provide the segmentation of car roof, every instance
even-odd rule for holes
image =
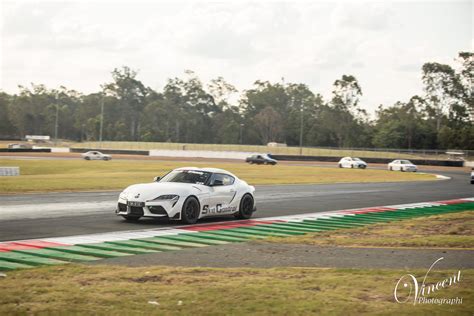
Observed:
[[[215,168],[207,168],[189,167],[180,167],[182,168],[177,168],[173,170],[191,170],[207,172],[214,173],[221,173],[230,175],[234,177],[236,177],[235,175],[230,172],[223,169]]]

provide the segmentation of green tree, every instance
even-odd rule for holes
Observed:
[[[112,73],[113,82],[104,85],[103,88],[104,92],[108,95],[116,98],[118,104],[114,105],[115,111],[121,114],[119,126],[128,126],[130,132],[127,138],[131,140],[138,140],[141,114],[145,105],[145,100],[151,89],[145,87],[142,82],[136,79],[138,72],[124,65],[121,69],[114,69]]]

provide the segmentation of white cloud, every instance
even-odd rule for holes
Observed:
[[[110,80],[110,71],[125,64],[140,70],[139,79],[152,88],[160,89],[169,77],[181,76],[184,69],[192,69],[205,81],[221,75],[242,90],[249,87],[256,79],[280,81],[283,76],[287,82],[305,82],[316,92],[329,96],[332,83],[343,74],[353,74],[360,80],[364,93],[362,104],[373,111],[380,103],[391,104],[398,100],[405,100],[414,94],[421,93],[420,68],[425,61],[451,62],[458,51],[472,49],[472,5],[470,1],[442,2],[301,2],[230,2],[220,3],[200,1],[185,2],[87,1],[1,1],[2,11],[0,89],[15,93],[17,84],[44,83],[51,87],[64,85],[87,93],[97,91],[101,84]]]

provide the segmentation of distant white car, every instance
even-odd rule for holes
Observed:
[[[32,146],[29,144],[15,143],[11,143],[13,144],[8,144],[8,148],[11,149],[32,149]]]
[[[172,220],[180,220],[185,224],[194,224],[199,218],[214,216],[233,215],[237,218],[244,219],[250,218],[256,209],[254,196],[255,188],[231,173],[222,169],[210,168],[183,167],[173,170],[161,178],[156,176],[155,182],[132,185],[126,188],[119,196],[116,214],[130,221],[135,221],[142,217],[168,218]]]
[[[474,167],[471,172],[470,179],[470,183],[473,184],[474,184]]]
[[[406,172],[404,171],[411,172],[417,172],[417,166],[412,163],[408,160],[394,160],[388,164],[388,170],[393,171],[399,171]]]
[[[367,168],[367,163],[362,160],[358,158],[347,157],[343,157],[338,163],[339,168],[358,168],[363,169]]]
[[[104,161],[110,160],[112,159],[111,155],[104,154],[98,151],[88,151],[90,152],[83,153],[82,156],[85,160],[106,160]]]

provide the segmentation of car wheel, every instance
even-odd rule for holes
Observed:
[[[126,215],[122,215],[123,218],[127,221],[131,222],[135,222],[139,220],[140,218],[140,216],[134,216]]]
[[[393,171],[392,167],[390,165],[389,170],[389,171]]]
[[[338,168],[342,168],[342,165],[341,164],[337,165],[340,167]]]
[[[83,159],[87,160],[90,160],[90,157],[86,157]]]
[[[401,167],[400,170],[402,172],[404,172],[405,171],[403,167]]]
[[[354,168],[354,166],[355,165],[351,164],[351,168]]]
[[[273,166],[277,164],[278,163],[274,162],[272,164]]]
[[[187,198],[183,205],[181,213],[181,221],[185,224],[192,224],[196,223],[199,217],[200,210],[200,206],[198,201],[197,199],[193,197],[188,197],[190,198]]]
[[[254,202],[253,198],[250,194],[246,194],[242,197],[239,208],[239,212],[235,214],[235,217],[239,219],[248,219],[252,216],[254,207]]]

